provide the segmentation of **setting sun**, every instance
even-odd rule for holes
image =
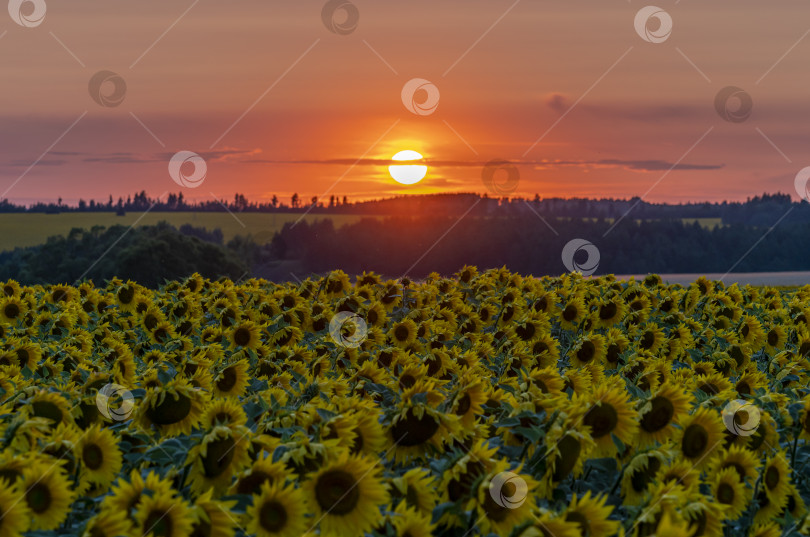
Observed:
[[[422,180],[426,175],[428,166],[415,164],[398,164],[389,166],[389,172],[392,178],[401,184],[410,185],[415,184]],[[410,150],[399,151],[391,160],[400,161],[418,161],[424,158],[419,152]]]

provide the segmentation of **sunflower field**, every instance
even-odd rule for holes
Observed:
[[[130,281],[25,287],[14,281],[0,282],[0,482],[0,537],[71,535],[93,537],[369,536],[688,537],[810,535],[806,504],[810,499],[810,288],[780,289],[731,286],[701,278],[687,287],[666,285],[655,275],[638,282],[569,274],[553,278],[525,277],[503,269],[482,271],[466,266],[451,278],[432,274],[423,281],[387,280],[366,272],[354,279],[339,271],[297,283],[210,281],[196,275],[152,290]]]

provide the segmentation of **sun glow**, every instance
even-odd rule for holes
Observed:
[[[415,184],[422,180],[426,175],[427,171],[427,166],[419,164],[396,164],[389,166],[389,172],[392,178],[401,184],[410,185]],[[392,157],[392,160],[399,161],[417,161],[423,159],[422,155],[415,151],[409,150],[405,150],[399,152]]]

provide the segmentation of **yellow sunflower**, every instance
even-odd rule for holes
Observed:
[[[690,461],[701,469],[707,466],[712,461],[712,455],[717,452],[725,436],[725,427],[722,420],[716,411],[701,406],[692,414],[683,418],[681,422],[681,429],[676,438],[677,444],[682,456]]]
[[[577,524],[580,530],[581,535],[591,537],[609,537],[615,534],[619,528],[619,522],[608,519],[613,508],[606,505],[607,496],[592,497],[590,490],[580,497],[575,492],[570,502],[564,513],[565,520]]]
[[[252,321],[247,320],[240,322],[231,328],[228,333],[228,338],[232,348],[243,348],[256,349],[261,343],[260,337],[261,331],[261,327]]]
[[[57,463],[52,463],[48,460],[38,460],[23,469],[20,484],[20,489],[30,512],[30,527],[34,530],[54,530],[64,522],[70,510],[74,497],[68,478],[63,468]]]
[[[394,345],[400,348],[407,348],[416,341],[417,333],[417,327],[415,322],[410,319],[406,319],[396,323],[394,323],[388,332],[388,337]]]
[[[661,385],[649,400],[644,403],[639,410],[640,418],[638,441],[638,446],[642,448],[656,443],[663,444],[670,438],[675,424],[679,423],[689,412],[692,399],[685,391],[674,382],[668,382]]]
[[[325,461],[321,468],[312,474],[303,485],[309,507],[319,524],[322,535],[340,537],[351,535],[360,535],[370,531],[382,521],[381,507],[388,503],[389,497],[379,475],[380,469],[375,462],[361,455],[352,455],[342,449],[338,454]]]
[[[209,490],[198,498],[194,503],[192,508],[195,519],[192,526],[191,537],[233,537],[235,533],[235,524],[233,515],[230,514],[230,510],[236,505],[236,502],[216,500],[212,499],[213,490]]]
[[[81,479],[105,487],[109,486],[115,479],[122,467],[122,455],[118,447],[118,442],[113,432],[109,429],[103,428],[98,424],[94,424],[84,432],[77,442],[74,447],[75,456],[81,466]]]
[[[781,451],[777,451],[773,456],[768,459],[762,471],[761,477],[762,481],[763,489],[770,503],[776,505],[784,505],[787,503],[789,494],[791,489],[790,484],[790,467],[785,457],[785,453]]]
[[[710,482],[710,489],[715,500],[725,507],[724,516],[729,520],[735,520],[741,516],[746,509],[750,500],[744,484],[734,468],[728,468],[720,471],[713,476]]]
[[[19,489],[15,487],[5,486],[0,487],[0,537],[18,537],[28,530],[29,526],[35,515],[29,509],[28,502],[23,501],[23,497]]]
[[[577,339],[569,353],[569,358],[573,367],[583,367],[591,364],[604,362],[607,350],[604,337],[601,334],[589,333],[583,335]]]
[[[143,401],[137,407],[137,411],[139,422],[143,428],[155,427],[165,436],[174,436],[190,433],[193,426],[197,424],[204,410],[204,402],[202,391],[193,387],[187,380],[180,378],[175,378],[164,386],[148,389]]]
[[[249,362],[245,359],[241,359],[232,363],[221,369],[214,380],[213,387],[213,392],[216,397],[238,397],[244,394],[249,382],[249,374],[248,376]]]
[[[190,535],[194,519],[194,514],[187,501],[180,497],[176,496],[174,492],[165,492],[161,491],[152,495],[142,495],[134,516],[136,522],[135,527],[136,534],[146,537],[186,537]]]
[[[638,429],[637,413],[631,403],[629,393],[616,382],[603,383],[596,387],[586,400],[587,409],[583,419],[583,424],[589,427],[590,433],[596,444],[594,456],[611,456],[617,452],[617,447],[613,439],[613,435],[626,445],[632,444]]]
[[[302,490],[297,488],[290,484],[285,486],[282,482],[271,483],[267,482],[261,485],[259,494],[253,498],[252,505],[247,508],[246,515],[247,524],[246,528],[249,533],[258,537],[299,537],[308,533],[314,521],[307,520],[307,507],[306,498]]]
[[[185,464],[190,465],[189,477],[192,491],[199,494],[211,489],[218,495],[230,486],[233,475],[239,472],[249,464],[249,430],[242,428],[231,428],[224,426],[216,426],[189,450]]]

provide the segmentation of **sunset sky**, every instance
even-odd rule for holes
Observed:
[[[168,174],[168,161],[178,151],[195,151],[207,161],[208,172],[203,185],[183,192],[188,198],[232,197],[236,191],[254,199],[345,195],[354,200],[408,193],[486,191],[481,179],[482,165],[495,158],[514,162],[521,173],[516,195],[611,197],[645,196],[648,201],[739,200],[765,192],[793,192],[793,176],[810,163],[810,5],[806,0],[697,2],[693,0],[659,2],[673,20],[672,34],[662,43],[645,42],[634,29],[635,14],[647,4],[625,0],[549,1],[527,0],[410,1],[352,0],[360,15],[356,29],[344,36],[328,31],[321,17],[325,1],[212,0],[115,2],[75,0],[47,2],[47,15],[38,27],[22,27],[3,9],[0,18],[0,196],[16,201],[99,199],[145,190],[152,196],[180,190]],[[430,160],[427,178],[408,188],[390,179],[386,160],[405,148],[415,150]],[[404,85],[414,77],[429,80],[441,92],[436,112],[421,117],[407,110],[400,96]],[[737,86],[750,94],[754,108],[746,122],[725,122],[715,110],[715,96],[725,86]],[[102,69],[117,73],[127,84],[121,106],[104,108],[89,98],[88,83]]]

